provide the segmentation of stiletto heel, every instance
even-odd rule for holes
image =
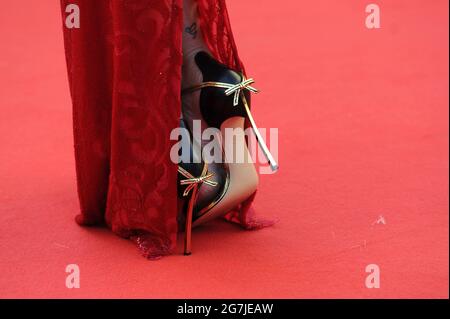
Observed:
[[[214,174],[208,172],[208,165],[205,163],[200,177],[195,177],[181,166],[178,167],[178,173],[184,177],[180,181],[179,185],[184,188],[185,186],[182,197],[189,197],[186,214],[185,233],[185,244],[184,255],[191,255],[191,239],[193,218],[194,206],[197,200],[198,196],[198,190],[201,184],[206,184],[213,187],[218,186],[218,183],[211,180]]]
[[[184,255],[191,255],[191,245],[192,223],[194,204],[197,197],[198,191],[198,187],[197,185],[192,189],[192,193],[189,199],[188,204],[186,215],[185,231],[184,250]],[[179,167],[178,170],[182,175],[186,177],[190,177],[191,175],[181,167]],[[179,185],[183,185],[184,180],[183,182],[182,180]],[[183,195],[187,197],[188,194]]]
[[[210,166],[202,161],[194,151],[189,132],[181,141],[184,148],[189,150],[189,156],[186,162],[181,161],[178,167],[178,196],[182,201],[183,205],[182,210],[185,216],[184,254],[189,256],[192,252],[192,229],[194,221],[199,217],[201,213],[207,211],[219,201],[227,190],[228,179],[228,175],[225,176],[224,172],[213,166],[210,172]],[[179,127],[188,131],[185,121],[181,120]],[[200,159],[200,163],[195,163],[195,159]],[[219,185],[219,181],[222,181],[222,185]],[[204,185],[209,187],[203,189]]]
[[[189,200],[188,208],[186,216],[185,232],[184,249],[184,255],[189,256],[187,255],[191,255],[192,251],[191,246],[192,241],[191,240],[192,230],[192,226],[193,210],[195,199],[197,195],[197,189],[195,189],[192,194],[190,199]]]
[[[252,129],[259,144],[271,168],[274,172],[278,170],[279,167],[268,148],[266,143],[262,137],[251,113],[250,108],[244,94],[243,95],[241,91],[241,97],[243,102],[247,117],[251,125]]]

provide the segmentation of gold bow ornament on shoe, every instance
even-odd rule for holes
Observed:
[[[200,177],[195,177],[187,171],[181,167],[179,165],[178,170],[178,172],[188,179],[181,180],[179,184],[183,186],[188,185],[183,194],[184,197],[188,196],[191,191],[192,190],[200,185],[204,183],[210,186],[214,187],[218,185],[218,183],[211,180],[211,179],[214,175],[215,174],[211,173],[208,174],[208,165],[205,163],[202,173]]]
[[[247,79],[243,75],[241,83],[233,84],[221,82],[205,82],[199,85],[194,86],[183,90],[182,93],[183,94],[191,93],[204,88],[211,87],[226,89],[225,93],[227,97],[234,94],[234,106],[239,106],[239,99],[243,90],[247,90],[254,93],[259,93],[259,90],[250,85],[256,82],[253,78]]]
[[[255,83],[254,79],[250,78],[251,79],[246,79],[244,76],[242,82],[234,85],[226,84],[230,87],[225,91],[226,96],[231,96],[234,92],[234,106],[237,106],[239,103],[239,98],[242,90],[247,90],[254,93],[259,93],[259,90],[251,86],[251,84]],[[221,84],[225,84],[227,83],[223,83]]]

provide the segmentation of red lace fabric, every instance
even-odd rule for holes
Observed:
[[[177,227],[177,167],[170,159],[170,150],[174,142],[169,140],[170,132],[179,125],[181,99],[182,31],[182,0],[60,0],[64,21],[66,17],[65,9],[68,4],[78,4],[81,15],[81,29],[64,29],[64,34],[70,89],[73,103],[73,119],[77,182],[81,213],[75,220],[82,225],[93,225],[106,223],[117,235],[134,240],[145,257],[155,259],[173,253],[176,247]],[[224,0],[199,0],[199,12],[206,42],[217,59],[235,69],[243,70],[233,38]],[[263,226],[249,215],[252,198],[225,217],[230,221],[238,222],[248,229]]]
[[[229,66],[230,68],[244,72],[244,68],[243,64],[239,58],[238,51],[233,36],[225,0],[197,0],[199,8],[200,26],[204,35],[204,39],[209,48],[217,60]]]

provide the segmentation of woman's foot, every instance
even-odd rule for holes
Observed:
[[[223,152],[220,156],[223,162],[215,163],[208,162],[208,170],[215,175],[214,181],[222,185],[226,182],[226,187],[221,189],[227,193],[217,194],[218,188],[199,187],[198,201],[202,203],[196,207],[204,207],[206,201],[211,201],[215,204],[206,210],[197,211],[197,216],[194,216],[194,226],[223,215],[237,206],[253,194],[256,190],[258,182],[258,176],[247,147],[244,131],[245,118],[242,113],[225,119],[223,123],[213,126],[218,129],[222,143],[221,147]],[[182,89],[190,88],[204,82],[204,70],[199,69],[201,65],[204,69],[206,64],[198,57],[212,56],[203,40],[201,30],[199,25],[196,0],[184,0],[183,60],[182,81]],[[182,96],[182,115],[188,129],[193,132],[195,126],[201,125],[202,132],[212,124],[206,122],[200,106],[201,89]],[[197,140],[199,134],[193,134],[194,151],[200,152],[211,140]],[[244,154],[246,161],[242,163],[237,163],[229,156],[237,153]],[[224,139],[226,128],[239,132],[230,141]],[[222,101],[211,101],[211,104],[222,105],[226,108],[234,108],[233,103],[229,104]],[[230,70],[235,81],[241,81],[241,76]],[[203,109],[207,107],[215,110],[214,105],[202,105]],[[210,72],[214,73],[214,62],[211,66]],[[220,95],[219,99],[224,100],[228,97]],[[219,200],[215,202],[213,197],[219,196]],[[218,117],[222,115],[216,112]]]

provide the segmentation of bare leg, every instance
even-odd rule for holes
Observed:
[[[198,9],[197,0],[183,0],[184,9],[183,10],[184,14],[183,35],[183,82],[182,84],[183,88],[200,83],[202,79],[194,60],[195,55],[200,51],[210,52],[204,42],[202,33],[200,28],[198,16]]]
[[[184,0],[184,19],[183,42],[183,54],[186,56],[190,56],[194,52],[198,52],[199,50],[203,50],[207,51],[206,45],[203,40],[203,36],[200,27],[198,19],[198,6],[196,0]]]
[[[195,57],[198,52],[203,51],[210,53],[203,39],[203,36],[200,27],[199,21],[197,0],[183,0],[183,12],[184,16],[183,27],[183,57],[182,80],[182,89],[203,83],[203,77],[195,61]],[[183,105],[182,110],[183,117],[188,127],[192,133],[193,125],[193,120],[201,120],[201,115],[199,107],[199,92],[195,94],[190,94],[182,96],[182,101]],[[194,144],[201,145],[203,141],[194,141]]]

